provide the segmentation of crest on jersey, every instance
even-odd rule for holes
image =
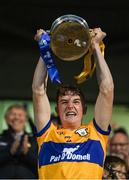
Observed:
[[[88,129],[86,128],[83,128],[76,130],[75,133],[78,134],[83,137],[84,136],[88,136],[89,134]]]

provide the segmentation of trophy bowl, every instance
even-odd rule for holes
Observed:
[[[88,50],[90,45],[91,37],[89,32],[89,28],[87,22],[82,18],[78,16],[69,14],[68,15],[64,15],[58,18],[53,22],[50,30],[51,40],[51,45],[50,45],[53,52],[59,59],[66,61],[73,61],[79,59],[85,54],[86,54]]]

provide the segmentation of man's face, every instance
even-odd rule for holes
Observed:
[[[117,164],[119,165],[115,164],[117,165],[111,169],[109,173],[109,170],[104,169],[103,175],[103,179],[106,179],[111,180],[115,178],[116,177],[118,178],[116,179],[122,180],[120,179],[126,179],[126,175],[127,171],[126,173],[126,167],[123,165]],[[111,176],[116,176],[113,177]]]
[[[115,165],[117,166],[112,169],[113,171],[116,175],[117,179],[120,179],[118,180],[122,179],[126,179],[126,175],[127,171],[126,173],[126,167],[123,165],[117,164],[119,165]]]
[[[8,114],[6,118],[7,123],[10,127],[11,126],[12,129],[17,133],[23,131],[25,126],[26,118],[26,113],[23,109],[17,108],[12,108]]]
[[[116,134],[115,134],[111,140],[110,145],[110,151],[111,153],[115,153],[125,155],[127,155],[129,150],[129,144],[128,137],[122,133],[118,133]]]
[[[80,97],[79,95],[74,95],[70,92],[69,91],[66,95],[62,96],[59,97],[58,102],[57,110],[62,124],[64,126],[62,127],[67,127],[67,128],[72,125],[76,127],[79,127],[81,124],[82,119],[83,115],[83,109]]]

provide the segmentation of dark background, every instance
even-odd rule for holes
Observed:
[[[105,57],[113,76],[115,87],[115,103],[122,103],[129,104],[129,5],[128,0],[124,1],[118,1],[110,0],[108,1],[74,0],[15,0],[9,1],[5,0],[1,0],[0,3],[0,70],[0,99],[31,99],[32,97],[31,87],[34,70],[37,63],[38,62],[39,52],[37,44],[33,39],[37,29],[42,28],[46,30],[50,28],[53,21],[61,15],[70,14],[74,14],[80,16],[86,20],[90,28],[92,28],[100,26],[102,30],[106,32],[107,36],[104,42],[106,46],[105,53]],[[61,78],[64,83],[75,83],[72,76],[79,74],[83,67],[83,61],[81,60],[68,63],[57,60],[57,65],[59,68]],[[85,93],[89,103],[95,101],[98,92],[98,88],[94,72],[93,77],[83,84],[79,85]],[[53,100],[55,96],[56,85],[54,85],[49,82],[48,87],[48,91],[50,99]]]

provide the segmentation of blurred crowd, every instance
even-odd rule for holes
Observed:
[[[104,172],[103,179],[129,179],[129,138],[128,133],[127,133],[125,128],[121,127],[118,128],[113,130],[112,129],[113,133],[109,141],[107,149],[107,154],[104,165]]]
[[[38,154],[36,139],[36,130],[32,119],[28,115],[26,107],[21,105],[11,105],[7,110],[5,114],[5,118],[8,128],[1,133],[0,138],[0,179],[38,179],[37,165],[38,166],[37,158]],[[104,170],[103,179],[129,179],[129,137],[127,132],[125,128],[119,127],[116,129],[112,129],[112,135],[109,140],[107,148],[107,155],[104,164]],[[25,125],[28,120],[31,129],[31,133],[27,133],[25,130]],[[56,117],[52,114],[51,118],[54,124],[59,123]]]
[[[0,136],[0,179],[37,179],[37,154],[38,154],[37,150],[37,146],[34,127],[33,122],[28,116],[27,111],[25,107],[20,105],[11,105],[7,110],[5,114],[5,118],[8,128],[7,130],[4,130]],[[32,133],[28,133],[25,131],[25,127],[27,120],[29,124],[32,131]]]

